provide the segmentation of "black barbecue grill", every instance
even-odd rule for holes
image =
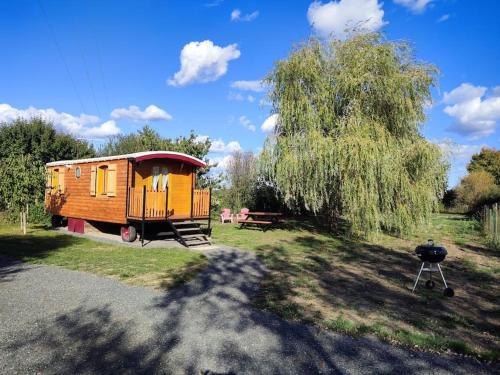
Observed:
[[[418,273],[412,292],[414,292],[420,278],[422,271],[429,271],[429,279],[427,280],[425,285],[427,289],[432,289],[435,287],[435,283],[432,279],[432,272],[439,272],[442,278],[445,287],[444,291],[444,295],[450,297],[454,296],[454,292],[452,288],[448,287],[439,263],[445,259],[447,255],[447,249],[441,246],[435,246],[433,240],[429,239],[426,245],[420,245],[416,247],[415,252],[422,262],[422,264]]]

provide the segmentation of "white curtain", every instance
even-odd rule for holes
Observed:
[[[166,168],[162,168],[162,191],[166,191],[166,189],[168,185],[168,168],[164,167]]]
[[[152,181],[152,190],[157,192],[159,180],[159,168],[158,166],[154,166],[152,169],[153,178]]]

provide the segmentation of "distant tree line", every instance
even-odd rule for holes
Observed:
[[[488,205],[494,203],[500,203],[500,151],[493,148],[484,147],[479,153],[473,155],[467,166],[468,173],[455,188],[447,191],[443,199],[443,204],[446,209],[466,212],[472,215],[476,215],[484,205]]]
[[[238,213],[243,208],[260,211],[282,211],[285,207],[283,201],[274,187],[267,182],[261,174],[259,156],[251,152],[238,151],[232,154],[225,171],[223,188],[220,190],[221,196],[220,202],[221,208],[230,208],[233,213]]]

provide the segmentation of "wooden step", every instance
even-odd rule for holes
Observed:
[[[186,220],[184,221],[170,221],[171,226],[180,242],[187,247],[199,245],[210,244],[206,236],[201,229],[201,224],[193,221]]]
[[[203,233],[199,233],[197,234],[181,235],[180,237],[185,240],[189,240],[198,238],[202,237],[206,237],[205,236]]]
[[[198,227],[186,228],[180,227],[182,228],[176,228],[177,232],[187,232],[196,231],[200,232],[200,228]]]
[[[189,221],[185,221],[181,222],[172,222],[172,225],[176,227],[186,226],[189,225],[199,227],[200,225],[200,223]]]
[[[210,245],[212,244],[208,241],[204,241],[202,242],[193,243],[186,245],[190,247],[192,246],[205,245],[207,244]]]

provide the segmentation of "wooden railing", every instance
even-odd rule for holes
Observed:
[[[128,218],[143,219],[166,219],[170,215],[167,203],[169,191],[162,191],[155,191],[141,187],[136,188],[129,187],[128,195],[129,199],[127,213]],[[209,217],[210,213],[210,189],[194,189],[193,194],[191,217],[196,218],[204,217]],[[175,196],[171,196],[170,201],[175,200]]]
[[[167,218],[167,201],[168,191],[156,191],[145,189],[142,187],[137,188],[129,187],[129,196],[128,217],[154,219]]]
[[[192,216],[196,218],[197,217],[208,217],[210,214],[210,189],[195,189],[193,193],[192,212]]]

